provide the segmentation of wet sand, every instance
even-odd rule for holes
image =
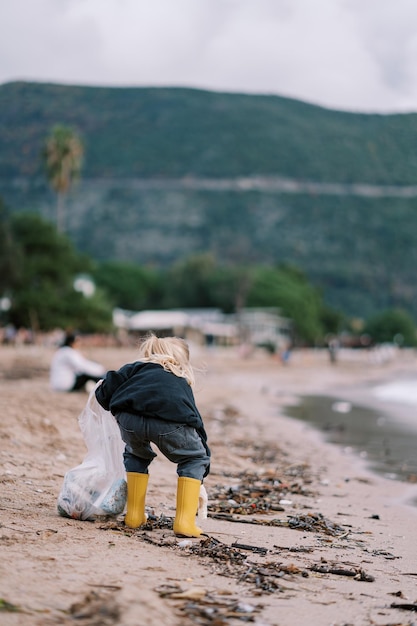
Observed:
[[[125,528],[122,519],[83,522],[58,516],[55,503],[66,472],[81,462],[86,451],[76,420],[88,397],[82,394],[57,394],[49,390],[48,376],[51,348],[28,347],[0,349],[0,478],[1,482],[0,597],[4,603],[0,622],[6,626],[64,624],[135,626],[139,623],[184,626],[191,624],[237,624],[236,615],[251,619],[253,624],[291,626],[308,623],[362,626],[412,623],[413,613],[404,606],[415,603],[417,548],[415,540],[416,507],[410,506],[416,496],[417,484],[389,479],[371,471],[351,446],[327,444],[322,432],[310,424],[285,415],[286,407],[297,405],[300,396],[321,396],[361,404],[363,391],[408,372],[417,374],[415,354],[396,354],[387,360],[373,361],[365,354],[348,354],[332,367],[325,352],[311,351],[295,352],[287,366],[260,351],[243,360],[236,350],[192,348],[193,364],[198,368],[195,395],[206,426],[213,455],[212,470],[205,483],[209,497],[209,517],[201,523],[206,536],[184,543],[173,535],[170,523],[175,512],[176,468],[159,455],[152,465],[146,504],[157,521],[152,526],[134,531]],[[136,357],[133,349],[87,349],[84,354],[114,369]]]

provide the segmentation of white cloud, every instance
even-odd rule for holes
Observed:
[[[417,110],[417,3],[413,0],[332,0],[159,0],[14,0],[0,5],[0,82],[21,79],[97,85],[178,85],[220,90],[287,95],[334,108],[369,111]]]

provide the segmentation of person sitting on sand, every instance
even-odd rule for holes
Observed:
[[[170,461],[177,464],[177,480],[176,513],[173,528],[175,534],[180,536],[199,537],[203,531],[195,524],[201,485],[205,476],[209,473],[210,453],[202,418],[196,406],[191,386],[194,382],[193,371],[189,361],[189,347],[183,339],[176,337],[159,338],[151,334],[143,340],[139,350],[138,361],[125,365],[117,371],[109,371],[95,392],[98,403],[114,415],[119,426],[122,438],[125,443],[124,461],[127,477],[127,511],[124,524],[131,528],[137,528],[146,522],[145,501],[149,475],[148,467],[156,455],[149,443],[153,442]]]
[[[50,384],[52,389],[56,391],[64,391],[69,392],[86,390],[86,385],[90,380],[96,383],[104,376],[106,372],[105,368],[100,364],[87,359],[81,354],[77,348],[79,340],[78,336],[74,333],[68,333],[65,337],[63,344],[56,352],[52,360],[50,370]]]

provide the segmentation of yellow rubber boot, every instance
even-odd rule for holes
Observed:
[[[173,530],[176,535],[188,537],[199,537],[203,531],[195,525],[195,519],[198,506],[201,480],[185,477],[179,477],[177,487],[176,510],[176,515],[174,521]]]
[[[137,528],[146,522],[147,518],[145,511],[145,501],[148,482],[149,474],[145,474],[132,472],[127,472],[127,511],[124,522],[126,526],[133,528]]]

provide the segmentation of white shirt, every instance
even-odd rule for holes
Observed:
[[[51,362],[50,375],[50,384],[53,389],[59,391],[69,391],[73,388],[77,375],[82,374],[87,374],[93,376],[104,376],[105,370],[102,365],[84,358],[76,349],[66,346],[59,348],[53,357]]]

